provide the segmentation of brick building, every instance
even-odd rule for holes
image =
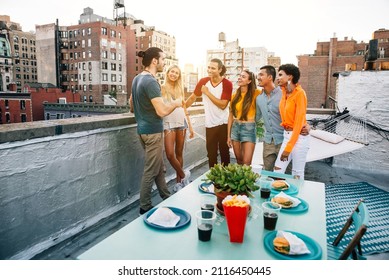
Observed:
[[[31,98],[29,93],[23,93],[12,91],[8,91],[4,92],[0,92],[0,124],[8,124],[13,123],[28,122],[32,121],[32,105]]]
[[[72,93],[70,90],[64,91],[58,88],[51,84],[35,83],[25,84],[23,91],[24,92],[30,93],[32,102],[33,121],[44,120],[46,119],[44,115],[44,104],[49,103],[81,103],[81,97],[79,93]]]
[[[386,65],[385,62],[389,60],[388,48],[389,42],[389,30],[381,29],[374,32],[372,40],[368,43],[362,42],[358,42],[345,36],[344,40],[339,40],[335,37],[331,38],[329,42],[318,42],[314,54],[298,56],[298,63],[301,73],[300,83],[307,93],[308,101],[308,107],[317,108],[321,107],[334,109],[336,105],[329,97],[336,99],[336,73],[345,71],[366,70],[366,62],[370,60],[373,65],[374,70],[379,68],[382,69],[381,65]],[[378,58],[377,53],[373,55],[373,49],[380,50],[382,58]],[[368,57],[367,53],[370,45],[371,54]],[[375,42],[379,42],[377,47],[373,48]]]
[[[94,15],[92,8],[85,8],[83,13],[80,18],[80,24],[71,26],[59,26],[58,23],[38,26],[36,26],[38,71],[39,81],[56,85],[64,90],[69,90],[74,93],[80,93],[83,102],[103,103],[105,94],[115,95],[119,92],[127,92],[126,80],[127,74],[127,59],[126,42],[127,32],[132,32],[119,23],[117,26],[115,21]],[[90,22],[91,18],[95,21]]]

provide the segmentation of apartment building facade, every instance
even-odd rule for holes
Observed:
[[[38,71],[40,81],[46,83],[51,83],[65,90],[69,90],[74,93],[80,93],[82,102],[104,103],[104,95],[109,94],[115,96],[119,93],[127,92],[126,78],[127,76],[127,61],[126,40],[127,32],[126,27],[120,24],[116,25],[115,21],[94,15],[92,8],[86,8],[80,18],[79,24],[70,26],[59,26],[58,23],[38,26],[36,26]],[[94,20],[92,23],[90,19]]]
[[[0,18],[0,76],[0,90],[7,91],[5,90],[10,90],[10,84],[16,84],[16,91],[20,93],[25,83],[37,82],[38,77],[37,74],[36,49],[36,41],[35,34],[31,32],[24,32],[20,24],[11,21],[10,16],[2,15]]]

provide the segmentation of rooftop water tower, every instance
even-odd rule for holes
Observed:
[[[114,0],[114,5],[113,18],[115,19],[116,23],[117,26],[118,24],[118,20],[122,20],[123,19],[119,18],[119,9],[123,9],[124,11],[123,15],[124,18],[123,25],[126,26],[125,11],[125,9],[124,0]]]
[[[224,49],[226,42],[226,36],[224,32],[220,32],[219,35],[219,47]]]

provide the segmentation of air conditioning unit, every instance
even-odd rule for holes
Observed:
[[[61,104],[66,104],[67,103],[66,98],[62,97],[64,98],[59,98],[58,103]]]

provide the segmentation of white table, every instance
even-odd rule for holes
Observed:
[[[98,259],[107,260],[135,259],[140,260],[152,259],[157,260],[170,259],[174,260],[235,259],[275,259],[273,255],[268,253],[264,247],[263,238],[269,231],[263,229],[263,219],[259,205],[263,202],[258,191],[254,193],[255,197],[252,201],[252,212],[246,223],[244,243],[230,243],[225,218],[219,214],[212,235],[211,241],[207,242],[198,241],[195,212],[199,210],[201,192],[197,188],[202,182],[203,175],[180,191],[158,205],[178,207],[190,213],[192,218],[191,223],[183,228],[175,230],[160,230],[152,228],[144,223],[143,216],[136,219],[79,256],[79,259],[88,260]],[[279,218],[276,229],[295,231],[310,237],[320,244],[322,251],[322,259],[327,259],[326,230],[325,187],[323,183],[308,181],[287,180],[300,187],[298,196],[308,202],[310,208],[307,212],[299,214],[287,214],[282,212]],[[270,172],[262,172],[268,174]]]

